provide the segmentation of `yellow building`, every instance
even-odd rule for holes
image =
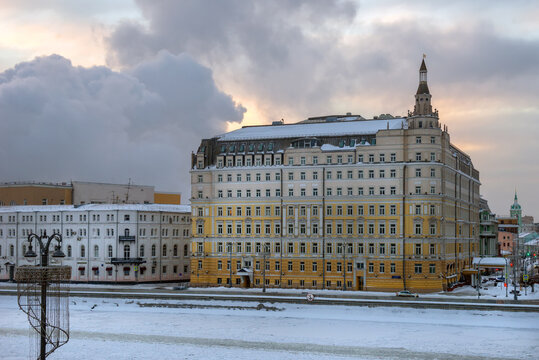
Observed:
[[[437,111],[433,111],[427,81],[427,70],[424,61],[420,69],[420,80],[413,112],[401,119],[386,115],[367,120],[358,115],[327,116],[312,118],[290,125],[277,122],[267,126],[250,126],[210,139],[204,139],[194,155],[191,174],[193,231],[191,285],[196,286],[213,286],[315,288],[391,291],[405,289],[423,292],[443,290],[460,279],[479,249],[479,173],[473,166],[470,157],[451,144],[447,129],[440,125]]]
[[[11,182],[13,183],[4,183],[0,184],[0,206],[31,205],[67,205],[73,203],[73,189],[70,183],[55,184],[49,183],[23,182],[24,183]]]
[[[180,205],[181,203],[181,195],[182,194],[178,193],[158,192],[154,192],[154,203],[157,204],[169,204]]]

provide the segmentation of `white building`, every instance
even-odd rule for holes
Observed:
[[[72,281],[81,282],[135,282],[188,281],[190,277],[189,258],[190,226],[190,206],[178,205],[136,204],[124,205],[89,204],[81,206],[64,205],[48,206],[16,206],[0,208],[0,281],[12,279],[16,266],[39,264],[39,258],[24,258],[28,246],[28,236],[33,233],[37,235],[59,233],[63,237],[62,249],[66,257],[60,259],[50,258],[49,263],[72,266]],[[33,245],[34,252],[39,253],[34,240]],[[54,251],[52,244],[49,251]]]

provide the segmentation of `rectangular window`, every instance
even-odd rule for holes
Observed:
[[[432,263],[430,264],[429,265],[429,273],[431,274],[435,274],[436,272],[436,264]]]
[[[390,271],[391,273],[395,273],[396,272],[396,268],[395,263],[391,263],[390,266]]]
[[[421,274],[422,272],[422,264],[417,264],[417,262],[414,266],[414,270],[415,274]]]

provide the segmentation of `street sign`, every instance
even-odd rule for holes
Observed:
[[[138,266],[134,266],[134,270],[135,272],[138,271]]]
[[[314,295],[310,293],[309,292],[306,296],[307,301],[312,302],[314,299]]]
[[[526,282],[528,281],[529,277],[528,275],[523,275],[523,281]]]

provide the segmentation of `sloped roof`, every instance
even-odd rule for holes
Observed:
[[[249,126],[217,136],[219,141],[255,140],[268,139],[277,139],[307,137],[336,136],[346,136],[376,134],[377,131],[387,129],[396,129],[407,128],[407,124],[405,118],[394,118],[396,119],[341,121],[314,123],[300,123],[285,125]]]

